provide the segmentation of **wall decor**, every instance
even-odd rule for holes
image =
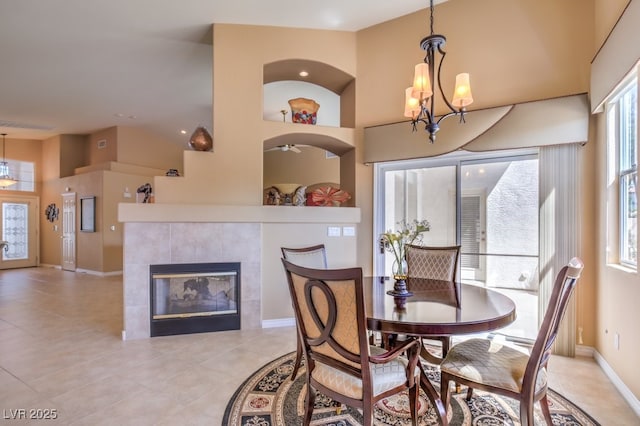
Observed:
[[[91,196],[89,197],[81,197],[80,202],[81,217],[80,230],[83,232],[95,232],[95,204],[96,196]]]
[[[317,121],[317,112],[320,107],[318,103],[311,99],[305,98],[295,98],[288,101],[290,106],[292,115],[292,122],[295,123],[310,124],[315,125]]]
[[[59,213],[59,209],[56,205],[55,203],[50,203],[47,207],[45,211],[45,215],[47,219],[49,222],[53,222],[58,219]]]
[[[149,203],[151,202],[152,193],[153,193],[152,187],[150,183],[145,183],[137,189],[137,193],[136,202]]]
[[[189,142],[189,146],[193,149],[197,151],[211,151],[213,148],[213,142],[212,137],[205,127],[199,126],[195,130],[191,136]]]

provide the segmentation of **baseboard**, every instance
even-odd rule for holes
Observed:
[[[77,268],[74,272],[81,273],[85,273],[91,275],[95,275],[103,277],[111,276],[115,276],[122,275],[124,271],[117,271],[105,272],[89,270],[87,269]]]
[[[292,318],[285,318],[269,320],[263,320],[262,323],[262,328],[267,328],[288,327],[295,326],[295,318],[291,317]]]
[[[592,355],[596,362],[630,406],[639,418],[640,416],[640,402],[615,372],[603,357],[593,348],[591,348]]]
[[[38,266],[40,267],[47,268],[51,268],[60,270],[62,269],[61,265],[47,264],[40,263]]]
[[[81,273],[85,273],[91,275],[101,276],[102,277],[123,275],[123,271],[115,271],[105,272],[89,270],[87,269],[78,268],[73,272]],[[37,266],[45,268],[51,268],[55,269],[62,270],[61,265],[46,264],[42,264],[42,263]]]

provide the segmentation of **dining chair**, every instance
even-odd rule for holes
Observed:
[[[284,258],[292,263],[300,266],[318,269],[327,269],[326,250],[324,244],[319,244],[311,246],[296,248],[281,247],[281,251]],[[296,356],[292,373],[291,380],[296,378],[301,362],[303,354],[301,341],[298,331],[297,334]]]
[[[281,251],[284,258],[294,264],[305,267],[319,269],[327,269],[326,249],[324,244],[312,245],[314,246],[295,248],[281,247]]]
[[[372,426],[374,405],[377,401],[403,391],[409,392],[412,425],[417,425],[420,370],[417,365],[419,342],[411,339],[401,346],[389,351],[369,345],[365,313],[362,268],[332,269],[316,269],[301,267],[282,258],[294,307],[298,328],[307,362],[306,377],[307,390],[303,425],[309,425],[313,412],[314,402],[318,391],[340,403],[363,410],[364,426]]]
[[[468,386],[467,400],[471,399],[473,388],[480,389],[516,399],[520,405],[520,421],[522,426],[534,425],[534,404],[539,401],[545,421],[548,425],[552,425],[547,396],[547,368],[553,345],[556,339],[559,326],[570,298],[583,268],[583,262],[578,258],[573,258],[557,275],[542,324],[530,353],[524,349],[493,340],[476,338],[464,341],[452,347],[441,364],[441,398],[445,408],[449,406],[451,380]]]
[[[442,282],[449,283],[456,295],[457,299],[459,303],[457,283],[455,281],[460,249],[460,245],[452,246],[424,246],[407,244],[405,248],[405,253],[407,265],[407,278],[406,282],[408,291],[423,291],[428,294],[430,280],[436,280],[439,288],[441,291]],[[435,340],[441,342],[442,348],[442,358],[446,355],[451,345],[451,340],[450,336],[428,336],[427,340]],[[442,359],[434,356],[426,348],[422,348],[423,359],[424,358],[433,363],[437,363]]]

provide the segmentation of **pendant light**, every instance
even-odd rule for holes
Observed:
[[[5,141],[6,133],[2,133],[2,154],[3,152],[2,160],[0,163],[0,187],[6,188],[7,187],[16,184],[18,181],[10,176],[9,171],[8,163],[5,159]]]
[[[430,0],[430,35],[421,40],[421,47],[426,53],[424,61],[415,66],[414,84],[405,90],[405,107],[404,116],[411,118],[412,130],[416,131],[418,123],[424,124],[431,143],[435,142],[440,123],[443,119],[453,116],[460,116],[460,122],[464,123],[464,116],[467,106],[473,102],[468,73],[457,74],[453,97],[451,101],[447,99],[442,88],[440,76],[442,63],[446,53],[443,49],[447,39],[442,35],[434,33],[434,1]],[[439,117],[435,116],[435,88],[439,91],[449,112]],[[440,55],[440,59],[436,67],[437,56]]]

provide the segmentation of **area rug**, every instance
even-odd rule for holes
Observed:
[[[272,361],[258,370],[247,379],[234,394],[226,408],[222,426],[290,426],[301,425],[304,412],[304,402],[306,391],[304,361],[294,382],[290,380],[296,353],[290,353]],[[514,400],[479,391],[474,391],[474,397],[467,403],[465,387],[460,394],[452,394],[451,407],[448,414],[450,425],[520,425],[518,404]],[[317,426],[362,426],[362,414],[356,409],[343,406],[338,414],[336,404],[330,398],[318,393],[311,425]],[[406,393],[378,402],[375,407],[374,422],[377,426],[403,426],[411,424],[408,397]],[[599,425],[596,421],[574,404],[554,391],[549,389],[550,408],[554,425],[592,426]],[[425,395],[421,395],[419,412],[421,425],[438,425],[438,420]],[[429,378],[439,390],[439,373],[436,367],[425,363]],[[536,406],[536,424],[544,424],[544,419],[537,403]]]

